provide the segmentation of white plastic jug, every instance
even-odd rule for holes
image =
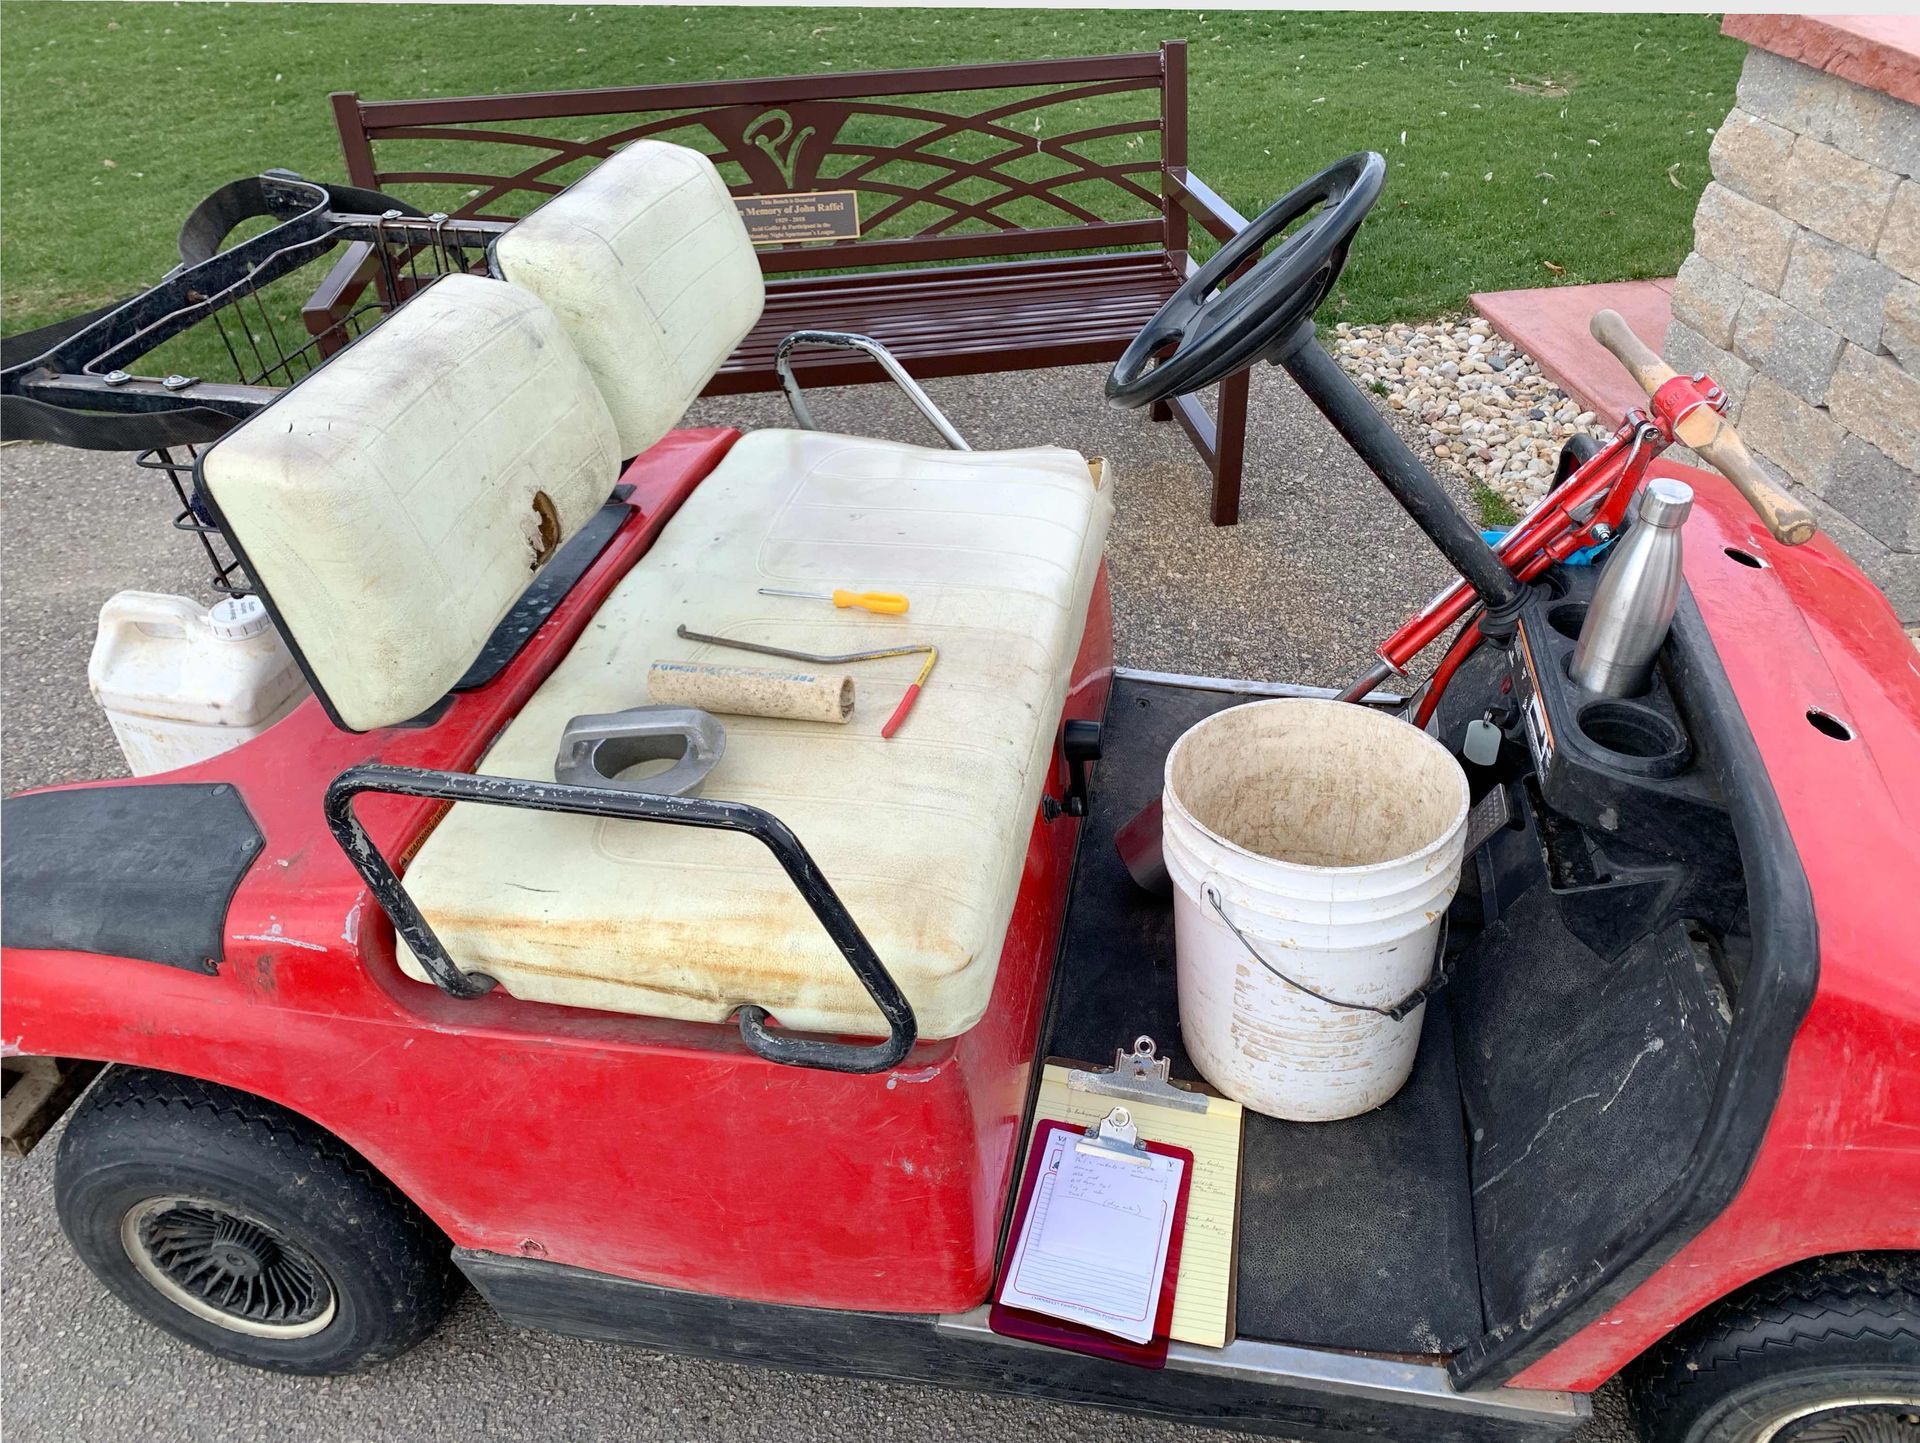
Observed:
[[[103,607],[88,672],[90,690],[105,711],[132,773],[138,777],[175,769],[215,756],[262,732],[286,715],[308,695],[308,686],[260,600],[250,596],[223,600],[209,609],[186,597],[128,590],[112,597]]]
[[[1415,727],[1370,709],[1330,700],[1284,698],[1228,708],[1184,733],[1167,758],[1163,804],[1163,851],[1174,885],[1178,999],[1183,1040],[1196,1067],[1219,1091],[1259,1112],[1293,1121],[1331,1121],[1365,1112],[1391,1099],[1411,1073],[1425,1010],[1418,992],[1435,965],[1444,915],[1459,881],[1469,803],[1467,778],[1447,749]],[[1421,1002],[1397,1020],[1382,1014],[1409,999]]]

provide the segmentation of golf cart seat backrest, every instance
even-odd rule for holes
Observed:
[[[334,722],[356,732],[400,723],[430,708],[460,680],[502,618],[565,539],[595,514],[616,482],[623,451],[609,409],[557,319],[538,299],[499,281],[455,274],[431,285],[352,345],[211,446],[200,458],[200,486]]]
[[[711,161],[697,150],[643,139],[628,145],[506,232],[493,245],[493,263],[500,276],[538,297],[554,312],[597,382],[615,421],[624,456],[636,455],[665,435],[759,319],[765,296],[760,266],[730,193]]]
[[[467,670],[494,628],[557,548],[607,499],[622,461],[664,437],[761,314],[760,267],[728,191],[707,157],[680,146],[641,140],[612,157],[497,240],[493,263],[508,283],[455,275],[426,288],[368,334],[210,448],[201,459],[202,487],[329,713],[340,726],[362,731],[403,721],[432,707]]]

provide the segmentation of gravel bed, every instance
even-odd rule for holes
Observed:
[[[1385,403],[1384,408],[1411,423],[1403,428],[1425,442],[1434,459],[1453,474],[1488,489],[1520,513],[1549,488],[1560,449],[1569,437],[1582,430],[1604,438],[1609,431],[1543,374],[1533,359],[1493,332],[1486,319],[1453,316],[1419,324],[1336,325],[1333,350],[1344,368]]]

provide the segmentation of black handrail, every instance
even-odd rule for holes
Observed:
[[[498,984],[490,975],[466,972],[454,963],[353,811],[353,799],[367,792],[743,832],[771,850],[889,1025],[886,1041],[865,1046],[781,1035],[766,1029],[767,1010],[749,1003],[739,1009],[742,1039],[757,1055],[782,1064],[851,1073],[886,1071],[904,1059],[918,1036],[912,1007],[806,849],[782,821],[760,808],[741,803],[377,764],[350,767],[329,785],[323,806],[328,827],[387,915],[436,985],[457,998],[480,997]]]

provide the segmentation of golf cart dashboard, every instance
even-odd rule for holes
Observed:
[[[1686,697],[1685,690],[1699,677],[1680,661],[1688,642],[1684,635],[1669,642],[1663,664],[1655,668],[1645,691],[1634,697],[1598,697],[1571,680],[1570,667],[1596,569],[1578,567],[1578,589],[1556,598],[1535,592],[1519,625],[1511,674],[1523,732],[1544,801],[1557,812],[1619,845],[1668,855],[1696,855],[1709,838],[1731,838],[1723,799],[1700,755],[1690,715],[1711,705],[1705,696]]]
[[[1724,960],[1745,951],[1747,887],[1719,764],[1726,752],[1704,720],[1738,712],[1726,688],[1691,596],[1683,596],[1673,629],[1647,688],[1637,696],[1604,698],[1571,681],[1570,664],[1598,568],[1561,566],[1529,591],[1511,647],[1479,659],[1488,670],[1482,685],[1457,688],[1461,697],[1497,698],[1492,706],[1442,708],[1442,739],[1459,751],[1467,724],[1479,717],[1499,725],[1504,742],[1493,766],[1467,764],[1477,801],[1501,790],[1509,825],[1481,852],[1477,890],[1470,865],[1467,889],[1488,924],[1500,915],[1502,901],[1537,877],[1540,867],[1567,926],[1604,956],[1681,920],[1708,944],[1728,987],[1743,969]]]

